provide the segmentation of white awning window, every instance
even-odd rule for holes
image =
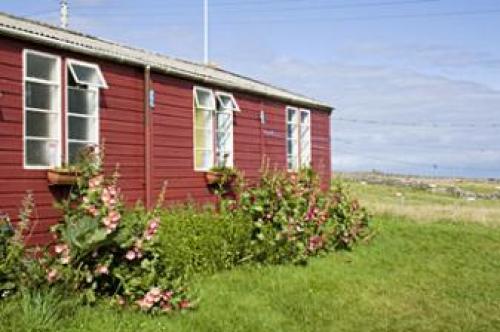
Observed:
[[[240,111],[240,110],[233,95],[229,93],[220,92],[216,92],[216,96],[219,103],[219,108],[229,111]]]
[[[108,86],[100,69],[99,65],[73,60],[68,60],[68,67],[73,78],[76,83],[90,87],[97,88],[103,88],[107,89]]]
[[[215,102],[215,98],[213,93],[212,90],[200,87],[195,87],[194,90],[194,97],[195,107],[196,109],[213,110],[216,108]]]

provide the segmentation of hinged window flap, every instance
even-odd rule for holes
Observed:
[[[215,110],[215,99],[212,90],[200,87],[195,87],[194,91],[195,106],[197,109],[214,110]]]
[[[68,66],[73,77],[76,83],[96,88],[103,88],[107,89],[108,86],[101,71],[99,66],[95,64],[87,63],[74,60],[68,60]]]
[[[229,93],[220,92],[216,92],[216,96],[220,104],[220,107],[224,110],[238,111],[239,112],[240,110],[233,95]]]

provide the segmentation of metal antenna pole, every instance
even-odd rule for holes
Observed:
[[[209,63],[209,37],[208,26],[209,22],[208,4],[208,0],[204,0],[204,63],[207,64]]]
[[[67,0],[61,0],[60,3],[60,21],[61,28],[67,28],[68,26],[68,4]]]

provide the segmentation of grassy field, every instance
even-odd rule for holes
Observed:
[[[53,331],[307,331],[500,331],[500,251],[499,202],[483,201],[468,202],[438,194],[434,194],[416,190],[352,183],[353,190],[360,196],[361,201],[375,211],[375,227],[377,234],[370,242],[361,244],[351,252],[340,252],[316,258],[307,266],[244,267],[211,276],[201,277],[193,282],[193,287],[199,290],[200,304],[197,310],[168,317],[151,317],[135,312],[115,310],[106,305],[79,308],[51,324]],[[3,331],[29,331],[38,313],[18,303],[4,302],[0,307],[0,323]]]
[[[500,226],[500,200],[469,200],[438,192],[434,193],[424,190],[410,187],[394,186],[379,184],[368,184],[358,181],[346,180],[355,195],[360,198],[361,203],[368,207],[370,211],[376,215],[384,215],[405,217],[419,223],[424,223],[440,221],[467,223],[477,223],[493,227]],[[461,188],[475,189],[480,192],[493,192],[497,185],[475,182],[460,182]],[[443,180],[441,182],[437,181],[438,185],[445,186],[450,182]]]

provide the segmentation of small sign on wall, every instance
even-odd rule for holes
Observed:
[[[149,106],[151,110],[155,107],[155,93],[154,89],[150,89],[149,92]]]

